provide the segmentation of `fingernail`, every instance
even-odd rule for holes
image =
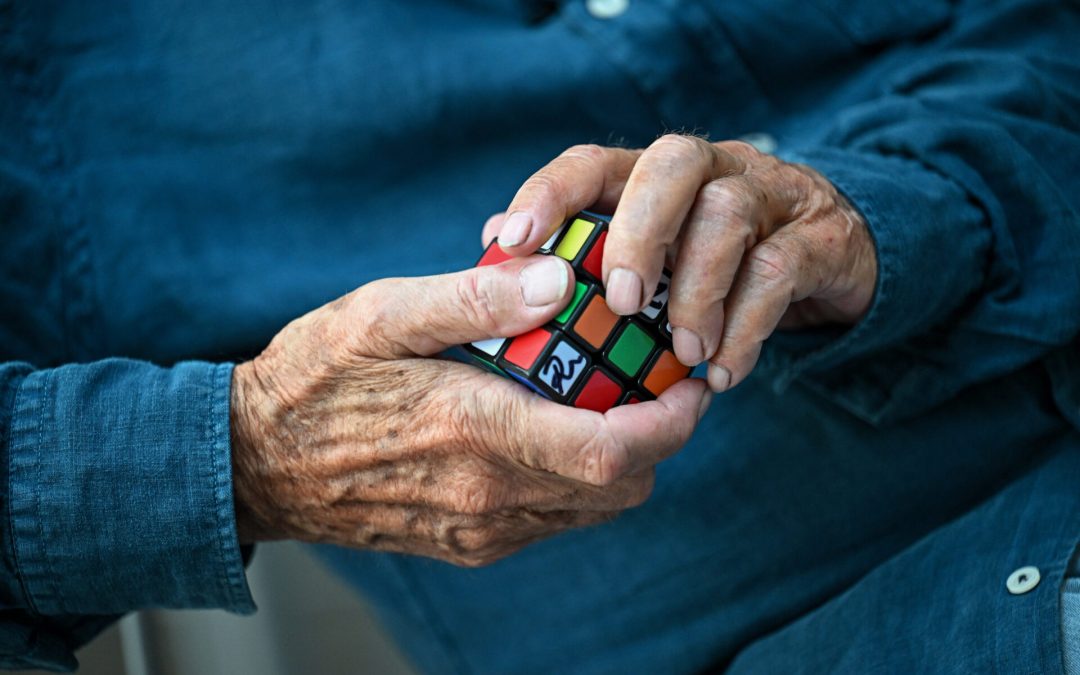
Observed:
[[[708,370],[707,378],[710,388],[715,392],[721,392],[725,391],[729,388],[731,381],[731,373],[725,368],[718,366],[710,366]]]
[[[700,421],[705,415],[711,403],[713,395],[712,391],[706,389],[701,401],[698,414],[698,421]]]
[[[523,268],[519,274],[522,297],[526,305],[532,307],[542,307],[560,300],[565,294],[569,280],[566,266],[559,258],[547,257]]]
[[[606,289],[606,299],[608,307],[617,314],[624,315],[631,315],[640,311],[642,303],[642,282],[640,277],[632,271],[622,268],[616,268],[609,274]]]
[[[705,360],[703,340],[694,332],[688,329],[680,327],[675,327],[672,332],[672,341],[676,355],[683,364],[690,367],[694,367]]]
[[[498,240],[501,246],[506,247],[511,247],[519,245],[526,241],[530,232],[532,224],[532,220],[531,216],[523,212],[515,212],[507,217],[498,236]]]

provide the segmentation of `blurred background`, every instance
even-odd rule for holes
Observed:
[[[414,670],[381,627],[370,608],[351,589],[325,569],[296,542],[260,544],[248,571],[248,580],[259,611],[254,616],[238,617],[219,610],[149,611],[127,616],[78,653],[82,675],[293,675],[299,673],[344,674],[415,675]],[[22,674],[41,673],[45,671],[15,671]]]

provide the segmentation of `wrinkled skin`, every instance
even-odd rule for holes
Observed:
[[[238,528],[242,543],[287,538],[423,555],[466,566],[484,565],[557,532],[613,519],[622,510],[641,504],[653,489],[653,466],[685,444],[711,396],[703,380],[680,381],[656,401],[613,409],[604,415],[548,402],[512,382],[469,365],[429,357],[454,344],[524,332],[554,317],[569,300],[574,281],[568,264],[553,257],[534,257],[439,277],[377,280],[288,324],[258,357],[234,369],[232,400],[234,487]]]
[[[587,207],[613,214],[602,263],[609,307],[619,315],[637,314],[651,299],[666,258],[673,258],[669,313],[676,356],[687,366],[709,361],[708,382],[715,391],[723,391],[743,381],[757,363],[763,342],[779,327],[792,328],[826,323],[853,324],[865,314],[872,300],[878,272],[874,243],[863,218],[826,178],[807,166],[785,162],[741,142],[710,143],[697,137],[671,134],[660,138],[643,151],[587,145],[571,147],[528,180],[505,211],[490,218],[483,232],[485,242],[497,236],[504,249],[516,256],[531,254],[565,218]]]
[[[608,304],[619,314],[637,314],[650,299],[666,260],[674,270],[668,310],[676,354],[688,366],[708,361],[708,385],[721,392],[742,381],[756,365],[763,341],[779,327],[858,322],[870,306],[877,278],[876,252],[864,219],[825,178],[809,167],[787,163],[738,142],[709,143],[693,136],[666,135],[643,151],[575,145],[527,180],[505,213],[493,215],[482,232],[485,244],[494,238],[516,259],[499,266],[422,279],[389,279],[370,284],[289,324],[256,359],[235,368],[233,392],[233,451],[238,528],[243,542],[288,538],[426,555],[466,566],[484,565],[558,531],[605,521],[648,498],[655,464],[682,446],[710,403],[705,383],[692,379],[675,384],[656,401],[616,408],[603,415],[546,402],[515,384],[466,365],[429,358],[450,345],[524,332],[554,317],[568,301],[573,284],[569,267],[552,257],[541,270],[532,254],[565,218],[587,207],[613,214],[603,262]]]

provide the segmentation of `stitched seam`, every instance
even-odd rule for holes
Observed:
[[[35,506],[37,525],[39,536],[39,553],[45,565],[47,582],[52,592],[52,600],[59,608],[64,609],[63,597],[59,588],[53,562],[46,549],[47,541],[44,524],[42,494],[43,490],[35,490]],[[43,371],[42,375],[44,379],[39,419],[37,452],[32,453],[34,460],[35,474],[40,474],[41,468],[41,451],[47,447],[46,442],[47,429],[52,428],[52,407],[51,402],[55,393],[51,391],[53,383],[52,371]]]
[[[225,573],[226,568],[220,539],[217,506],[217,482],[215,474],[214,449],[214,421],[213,417],[214,409],[214,398],[212,390],[207,397],[207,416],[204,431],[206,436],[204,446],[206,454],[206,460],[204,465],[207,473],[204,484],[210,486],[211,494],[211,505],[212,520],[211,524],[216,542],[214,547],[219,571],[217,578],[219,586],[219,592],[226,596],[231,595]],[[214,382],[211,378],[211,387]]]
[[[224,573],[225,591],[233,605],[247,604],[243,591],[243,582],[238,576],[238,566],[227,561],[227,551],[232,550],[233,544],[229,539],[230,529],[227,524],[229,518],[234,518],[235,510],[231,502],[230,444],[223,447],[220,441],[224,436],[221,421],[216,415],[215,404],[221,402],[227,412],[229,397],[231,393],[227,376],[231,374],[231,368],[227,363],[215,367],[210,395],[211,416],[210,421],[211,441],[209,445],[213,463],[214,497],[216,516],[216,529],[218,541],[218,559]],[[218,401],[217,396],[223,396],[225,401]]]
[[[13,448],[11,442],[12,434],[9,429],[7,441],[7,446],[9,450],[7,484],[8,503],[6,504],[7,518],[13,562],[18,582],[24,597],[32,613],[39,613],[25,578],[22,568],[17,543],[15,539],[16,535],[14,519],[11,504],[12,487],[13,483],[11,465],[11,455]],[[15,413],[19,408],[19,401],[22,395],[22,387],[16,387],[11,406],[10,424],[14,424]]]

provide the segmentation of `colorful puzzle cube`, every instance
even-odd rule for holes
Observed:
[[[557,402],[603,412],[617,405],[653,399],[674,383],[688,376],[691,370],[676,360],[672,347],[671,330],[666,313],[671,275],[665,268],[652,301],[641,313],[632,317],[619,317],[607,307],[603,292],[601,265],[608,220],[586,211],[569,218],[541,248],[538,253],[558,256],[568,260],[575,270],[576,281],[573,298],[562,312],[545,326],[519,336],[486,340],[466,345],[465,349],[481,364],[499,374],[513,378],[539,394]],[[497,264],[511,258],[493,241],[481,257],[476,266]]]

